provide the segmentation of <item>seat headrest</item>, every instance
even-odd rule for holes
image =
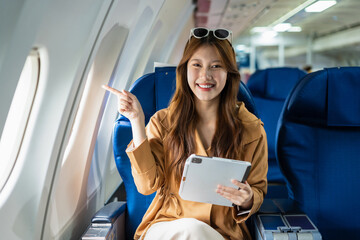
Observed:
[[[283,67],[279,68],[272,68],[261,70],[257,70],[250,78],[247,85],[251,92],[253,96],[258,97],[272,99],[281,100],[285,100],[291,90],[295,85],[306,73],[298,68]]]
[[[155,70],[156,77],[155,82],[156,105],[156,111],[160,110],[164,108],[167,108],[174,92],[175,92],[176,84],[176,66],[172,67],[156,67]]]
[[[176,67],[157,67],[154,72],[146,74],[135,81],[129,91],[135,95],[136,95],[142,106],[145,116],[146,122],[157,111],[167,107],[171,98],[171,97],[174,92],[176,84]]]
[[[359,93],[360,87],[360,67],[341,67],[337,68],[329,68],[309,74],[301,80],[293,90],[286,102],[284,116],[291,116],[292,120],[311,125],[334,126],[360,126],[360,97]]]

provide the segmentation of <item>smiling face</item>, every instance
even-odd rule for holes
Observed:
[[[189,60],[187,64],[187,75],[188,83],[192,91],[196,97],[196,102],[218,103],[220,94],[224,88],[226,83],[227,76],[227,72],[222,61],[220,56],[217,51],[215,47],[208,45],[203,45],[197,49]]]

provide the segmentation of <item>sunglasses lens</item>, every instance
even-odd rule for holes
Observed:
[[[193,34],[195,37],[200,38],[205,37],[208,33],[208,29],[204,28],[195,28],[193,32]]]
[[[192,28],[190,34],[189,39],[190,41],[191,36],[200,39],[208,36],[211,31],[213,35],[213,36],[221,40],[226,40],[227,38],[228,40],[230,43],[231,45],[232,41],[232,40],[228,39],[232,33],[229,30],[220,28],[221,29],[214,29],[214,30],[201,27],[197,28]]]
[[[218,29],[214,31],[214,35],[218,38],[220,39],[224,39],[228,38],[230,34],[228,30],[224,29]]]

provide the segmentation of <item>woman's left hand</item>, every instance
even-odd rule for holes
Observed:
[[[251,187],[246,180],[245,183],[241,183],[241,182],[234,179],[230,181],[239,188],[238,189],[221,185],[218,185],[216,191],[218,193],[222,196],[226,198],[236,205],[240,206],[243,210],[250,210],[253,204],[253,192]]]

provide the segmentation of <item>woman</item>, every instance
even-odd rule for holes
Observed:
[[[117,95],[119,104],[118,111],[130,120],[132,126],[133,140],[126,150],[132,165],[132,173],[139,192],[143,194],[150,194],[156,191],[156,195],[137,230],[133,238],[138,239],[252,239],[245,224],[245,220],[258,210],[264,198],[267,188],[267,146],[266,137],[262,122],[247,110],[242,102],[237,102],[237,94],[240,82],[240,76],[237,68],[234,51],[229,39],[232,33],[224,29],[210,30],[203,28],[191,29],[191,36],[185,47],[183,56],[177,68],[176,90],[168,108],[161,110],[154,114],[145,129],[144,116],[140,103],[134,95],[124,90],[120,92],[105,85],[106,89]],[[234,207],[227,207],[183,200],[178,194],[179,187],[183,169],[187,157],[194,153],[198,155],[223,157],[251,162],[252,166],[247,182],[243,183],[232,179],[233,188],[218,185],[216,192],[234,203]]]

